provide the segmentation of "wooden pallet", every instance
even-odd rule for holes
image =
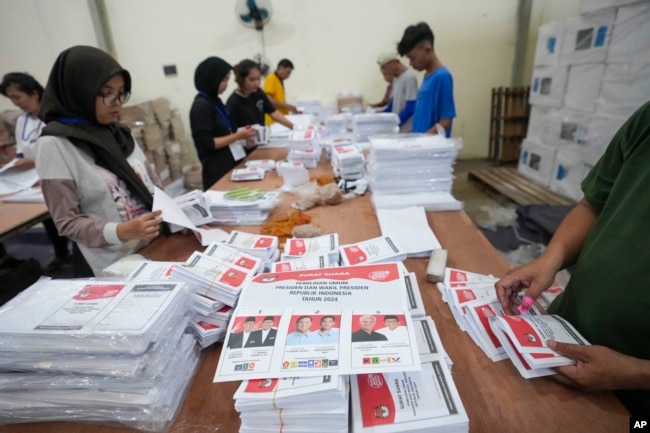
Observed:
[[[543,204],[552,205],[571,205],[576,203],[572,200],[561,196],[551,191],[545,187],[535,183],[522,175],[516,169],[505,167],[469,171],[468,175],[468,179],[479,184],[483,187],[497,193],[515,203],[519,205]]]

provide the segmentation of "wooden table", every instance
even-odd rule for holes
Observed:
[[[423,279],[428,259],[413,259],[405,260],[407,268],[416,273],[427,312],[435,321],[445,348],[453,361],[452,375],[470,420],[470,433],[518,433],[524,430],[528,433],[570,432],[577,433],[611,433],[628,431],[629,414],[611,392],[583,393],[566,387],[549,378],[523,379],[510,361],[492,362],[457,325],[436,287]],[[212,383],[221,348],[220,343],[205,349],[198,370],[179,414],[169,432],[197,433],[220,432],[229,433],[239,431],[239,418],[231,398],[240,382]],[[463,211],[428,213],[429,223],[441,243],[448,251],[448,265],[474,272],[502,276],[509,267]],[[380,232],[375,213],[368,196],[353,199],[336,206],[321,206],[308,211],[316,225],[325,233],[338,232],[342,244],[355,242],[379,236]],[[141,252],[153,260],[184,260],[194,251],[202,248],[192,235],[178,234],[158,239]],[[64,422],[60,423],[35,423],[0,427],[1,433],[127,433],[133,429]],[[226,179],[219,180],[214,189],[224,190],[237,186],[259,186],[272,189],[282,186],[282,180],[273,173],[268,173],[263,181],[234,184]],[[255,159],[270,158],[278,160],[286,156],[286,149],[260,149],[250,156]],[[287,213],[294,196],[286,194],[282,202],[272,213],[271,217]],[[328,164],[324,157],[314,174],[329,173]],[[242,226],[230,228],[257,233],[257,227]]]
[[[8,203],[0,201],[0,242],[20,233],[41,222],[49,217],[47,206],[43,203]]]

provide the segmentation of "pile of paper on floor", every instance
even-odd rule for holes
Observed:
[[[285,243],[283,254],[281,256],[281,260],[295,260],[313,256],[327,255],[329,263],[338,265],[339,261],[339,242],[338,233],[333,233],[312,238],[294,238],[288,239]]]
[[[274,379],[245,380],[236,391],[234,397],[236,410],[240,412],[240,417],[242,422],[239,432],[246,433],[275,431],[296,432],[348,432],[349,410],[349,382],[347,376],[330,375],[326,376]]]
[[[548,340],[554,340],[558,342],[573,344],[590,345],[587,341],[569,322],[557,315],[545,315],[535,316],[519,315],[517,316],[495,316],[489,317],[489,324],[494,334],[521,375],[525,378],[532,378],[556,374],[552,367],[576,364],[576,360],[560,355],[549,348],[547,344]]]
[[[460,328],[468,333],[474,341],[486,354],[493,361],[498,361],[509,358],[506,351],[489,326],[489,317],[496,316],[504,316],[505,314],[498,300],[494,283],[499,280],[492,276],[469,272],[448,267],[445,271],[444,282],[437,285],[443,291],[443,300],[449,304],[450,309]],[[541,315],[539,310],[535,306],[524,315],[533,316]]]
[[[352,180],[356,179],[363,178],[364,174],[364,167],[365,159],[362,152],[360,150],[356,145],[348,145],[346,146],[333,146],[331,149],[330,160],[335,177],[339,178]]]
[[[407,254],[392,238],[385,236],[375,238],[353,244],[343,245],[340,248],[341,264],[344,266],[352,266],[373,263],[400,262],[406,259]]]
[[[371,138],[366,177],[374,194],[407,194],[429,192],[451,192],[453,167],[460,145],[459,139],[450,139],[437,135],[409,134],[397,135]]]
[[[105,281],[95,280],[40,280],[0,308],[0,416],[3,423],[46,421],[77,421],[114,424],[119,423],[143,430],[160,431],[168,427],[177,412],[200,356],[193,336],[184,334],[190,318],[188,310],[190,303],[189,295],[183,283],[167,281],[154,282],[117,280]]]
[[[397,114],[393,113],[374,113],[370,114],[357,114],[352,117],[352,126],[354,137],[357,142],[367,142],[370,136],[389,134],[394,134],[399,132],[399,118]]]
[[[208,190],[203,193],[208,203],[213,223],[225,225],[261,225],[268,217],[270,211],[276,206],[280,199],[280,193],[276,191],[266,191],[256,188],[236,188],[229,191],[218,191]]]

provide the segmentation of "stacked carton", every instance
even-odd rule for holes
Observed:
[[[544,25],[539,30],[530,95],[531,112],[527,137],[524,141],[519,164],[519,171],[533,180],[577,201],[583,196],[579,185],[583,178],[598,160],[616,132],[630,115],[650,98],[650,18],[650,1],[635,2],[628,0],[581,0],[581,16]]]
[[[182,120],[176,111],[172,110],[166,98],[159,98],[151,101],[146,101],[136,105],[124,107],[120,116],[120,121],[130,127],[136,139],[143,149],[147,158],[154,168],[164,186],[168,186],[175,181],[182,183],[183,174],[191,170],[196,158],[192,145],[186,139]]]

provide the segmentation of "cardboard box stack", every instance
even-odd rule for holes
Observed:
[[[650,2],[629,0],[581,0],[581,16],[562,21],[545,24],[539,29],[530,94],[531,112],[527,136],[522,146],[519,169],[522,174],[560,194],[576,200],[582,197],[580,183],[603,153],[613,136],[631,114],[650,98]]]
[[[131,105],[123,108],[119,120],[130,127],[136,139],[161,180],[163,186],[168,187],[172,182],[184,184],[184,175],[189,172],[195,173],[190,179],[196,181],[196,171],[198,163],[193,145],[186,138],[182,118],[176,111],[172,110],[166,98],[160,98],[150,101],[146,101],[136,105]],[[188,189],[195,189],[196,185],[194,181],[191,185],[183,185]],[[200,190],[200,172],[198,178],[198,187]]]

